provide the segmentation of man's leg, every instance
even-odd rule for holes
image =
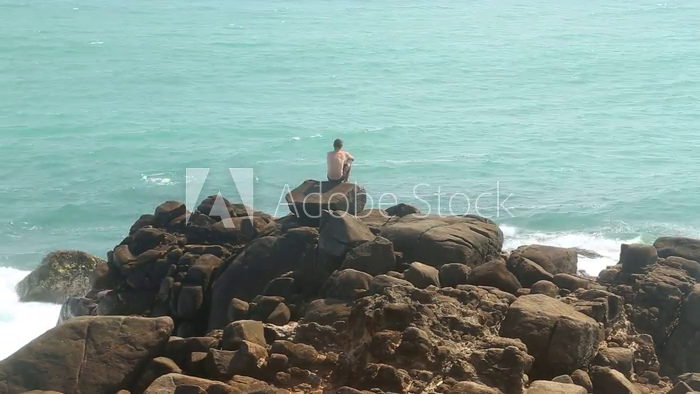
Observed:
[[[343,177],[340,179],[344,182],[350,181],[349,180],[349,178],[351,169],[351,165],[347,164],[345,164],[343,168]]]

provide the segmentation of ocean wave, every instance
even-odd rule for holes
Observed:
[[[151,175],[143,174],[141,175],[141,179],[146,182],[152,184],[163,186],[175,185],[177,183],[173,181],[170,174],[164,173],[158,173],[154,174],[149,174]]]
[[[579,254],[578,269],[584,271],[590,275],[595,276],[606,267],[617,264],[619,259],[620,247],[621,243],[628,243],[643,242],[640,236],[629,238],[613,238],[607,237],[600,232],[585,233],[581,232],[555,232],[551,233],[534,231],[530,231],[507,225],[501,225],[500,227],[504,235],[504,250],[509,251],[523,245],[537,244],[580,249],[595,252],[594,254]]]
[[[6,267],[0,267],[0,337],[13,339],[11,340],[0,341],[0,360],[5,358],[47,330],[55,326],[61,308],[59,305],[42,303],[20,303],[15,290],[16,284],[24,278],[29,272]]]

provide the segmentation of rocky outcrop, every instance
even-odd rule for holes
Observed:
[[[679,391],[696,383],[689,374],[680,383],[673,377],[700,369],[697,340],[700,263],[691,259],[690,241],[659,242],[663,249],[638,244],[621,246],[620,263],[605,270],[597,280],[576,273],[576,254],[587,251],[533,245],[521,247],[509,254],[502,252],[503,235],[494,222],[474,216],[445,217],[423,216],[412,207],[400,204],[385,211],[320,211],[317,219],[291,214],[277,219],[217,196],[210,196],[191,213],[182,204],[170,200],[136,221],[126,237],[90,275],[91,290],[65,302],[59,326],[0,364],[0,392],[19,393],[31,389],[84,394],[79,382],[89,382],[105,392],[160,393],[465,393],[512,394],[608,392],[666,394],[675,383]],[[121,328],[100,329],[101,325],[122,319]],[[151,330],[136,325],[135,321],[158,322]],[[90,365],[81,362],[84,348]],[[58,363],[57,372],[43,373]],[[84,319],[105,323],[87,325]],[[129,318],[108,315],[139,315]]]
[[[107,262],[82,251],[65,250],[51,252],[45,257],[37,268],[16,285],[16,290],[21,302],[44,302],[61,304],[71,297],[81,297],[91,290],[90,276],[97,267]]]
[[[0,362],[0,393],[5,394],[22,393],[31,390],[52,390],[68,394],[73,393],[114,393],[122,389],[129,388],[137,379],[143,367],[152,359],[162,351],[173,329],[172,318],[110,317],[100,317],[79,317],[50,330],[6,359]]]

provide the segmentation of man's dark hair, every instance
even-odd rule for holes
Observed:
[[[340,139],[336,139],[333,144],[334,148],[337,149],[341,149],[343,146],[343,141]]]

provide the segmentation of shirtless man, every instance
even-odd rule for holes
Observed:
[[[336,181],[347,182],[349,178],[352,162],[354,161],[354,157],[347,152],[342,150],[343,144],[342,140],[336,139],[333,145],[335,149],[327,154],[327,175],[329,181]]]

